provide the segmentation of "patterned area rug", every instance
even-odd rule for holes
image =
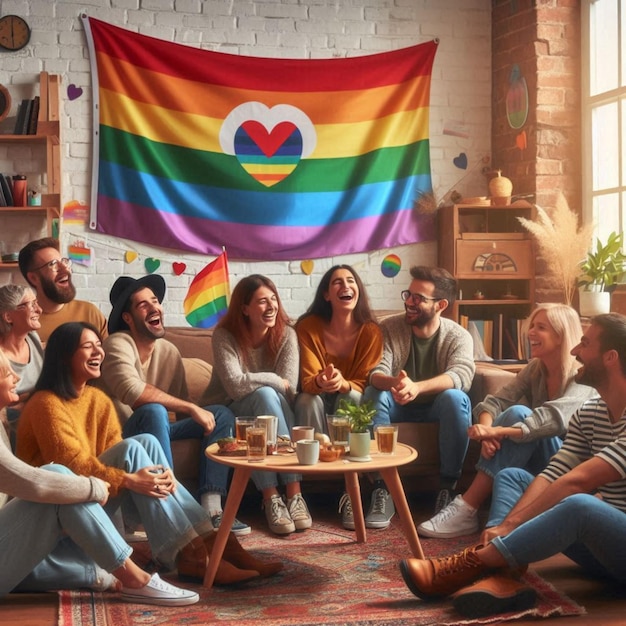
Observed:
[[[495,623],[530,616],[540,618],[561,615],[569,616],[585,614],[585,610],[529,569],[525,579],[540,595],[536,608],[513,614],[501,614],[494,617],[463,621],[448,601],[426,602],[414,597],[404,584],[398,569],[398,559],[408,556],[407,545],[401,533],[399,521],[395,520],[386,531],[368,531],[368,543],[354,543],[354,533],[341,528],[338,522],[315,522],[312,529],[280,539],[259,529],[240,541],[259,558],[284,560],[284,570],[274,577],[256,580],[238,588],[214,587],[211,591],[194,585],[201,597],[200,603],[188,607],[168,608],[124,603],[115,593],[60,592],[59,626],[116,626],[132,624],[203,626],[214,623],[223,626],[248,625],[271,626],[412,626]],[[426,555],[450,554],[469,545],[479,535],[452,540],[423,539],[422,544]]]

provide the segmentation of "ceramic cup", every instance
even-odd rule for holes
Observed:
[[[302,439],[296,442],[296,452],[299,463],[303,465],[312,465],[317,463],[319,459],[319,441],[312,439]]]
[[[313,439],[315,434],[314,427],[304,426],[293,426],[292,429],[292,433],[291,437],[293,443],[303,439]]]

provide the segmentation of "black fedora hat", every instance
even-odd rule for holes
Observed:
[[[118,331],[124,330],[128,330],[128,326],[122,318],[122,314],[131,295],[143,288],[150,288],[161,303],[163,299],[167,288],[163,277],[157,274],[151,274],[137,279],[127,276],[121,276],[114,283],[111,289],[109,298],[112,306],[112,310],[108,319],[108,333],[112,334]]]

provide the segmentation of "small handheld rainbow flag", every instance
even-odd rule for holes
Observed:
[[[228,307],[228,300],[230,293],[228,267],[226,251],[224,250],[215,260],[207,265],[192,281],[184,301],[183,306],[186,319],[191,326],[199,328],[212,328],[226,312]]]

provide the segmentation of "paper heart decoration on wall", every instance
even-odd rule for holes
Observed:
[[[136,260],[138,256],[137,252],[133,251],[126,251],[125,254],[125,262],[129,264]]]
[[[314,266],[314,262],[311,260],[305,260],[301,262],[301,268],[302,272],[306,275],[310,275],[312,273]]]
[[[260,184],[270,187],[282,181],[294,171],[302,158],[309,156],[313,151],[317,142],[315,127],[308,116],[301,110],[291,105],[280,104],[270,108],[259,102],[247,102],[233,109],[225,119],[220,129],[219,140],[224,153],[235,156],[244,170]]]
[[[67,94],[70,101],[74,100],[80,97],[83,93],[83,92],[82,88],[78,87],[74,84],[70,84],[67,89]]]
[[[182,262],[173,262],[172,266],[174,271],[175,275],[179,276],[180,275],[184,272],[186,268],[186,264]]]
[[[521,131],[516,137],[516,147],[521,150],[522,150],[526,149],[527,145],[527,138],[525,130]]]
[[[453,164],[457,167],[461,169],[467,169],[468,164],[468,160],[467,155],[463,152],[453,159]]]
[[[147,258],[144,263],[145,267],[148,272],[148,273],[152,273],[157,270],[160,266],[160,260],[159,260],[155,258]]]

